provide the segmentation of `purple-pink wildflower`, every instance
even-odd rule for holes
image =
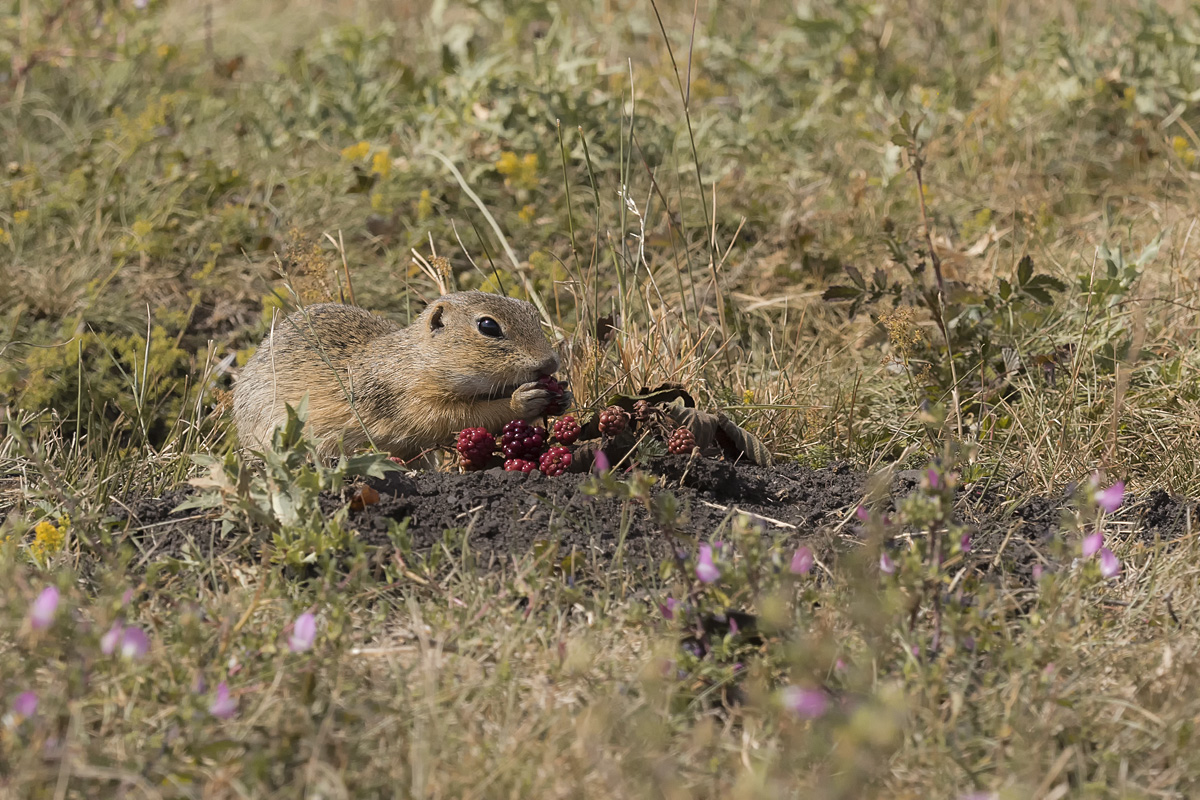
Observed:
[[[129,659],[139,659],[148,653],[150,642],[148,635],[139,627],[127,627],[122,631],[120,639],[120,653],[122,657]]]
[[[675,616],[675,610],[678,605],[678,601],[672,597],[667,597],[665,601],[659,604],[659,608],[662,615],[666,620],[673,620]]]
[[[315,615],[311,612],[305,612],[298,617],[293,624],[293,629],[288,644],[290,651],[297,653],[305,652],[312,648],[315,641],[317,625]]]
[[[869,521],[870,517],[870,512],[865,506],[859,505],[856,510],[856,516],[858,520],[865,523]]]
[[[880,555],[879,566],[881,572],[889,575],[894,574],[896,570],[896,566],[892,558],[885,552]]]
[[[58,589],[53,586],[48,586],[42,590],[30,606],[29,617],[31,627],[35,630],[42,630],[49,627],[52,623],[59,603],[60,594]]]
[[[972,544],[971,535],[968,533],[964,533],[960,540],[960,548],[961,552],[966,553],[970,552],[972,548]]]
[[[809,546],[801,545],[795,552],[790,565],[790,573],[799,575],[808,574],[815,564],[815,558]]]
[[[209,712],[214,716],[220,719],[228,719],[236,714],[238,705],[236,699],[231,697],[229,687],[225,681],[221,681],[216,688],[216,695],[209,707]]]
[[[811,689],[795,686],[787,686],[781,692],[781,702],[784,708],[800,717],[812,719],[822,716],[828,709],[829,699],[824,691],[817,689]]]
[[[101,636],[100,643],[101,652],[105,655],[112,655],[115,651],[122,638],[123,628],[120,622],[114,622],[108,631]]]
[[[1105,547],[1100,550],[1099,557],[1101,575],[1106,579],[1115,577],[1121,573],[1121,562],[1109,548]]]
[[[696,571],[697,578],[704,583],[711,583],[716,581],[720,576],[720,572],[713,562],[712,557],[712,547],[706,544],[700,546],[697,566]]]
[[[1119,481],[1104,489],[1097,490],[1095,493],[1095,500],[1098,506],[1106,512],[1112,513],[1118,510],[1123,503],[1125,488],[1124,482]]]
[[[593,463],[593,470],[597,473],[604,473],[609,471],[610,467],[610,462],[603,450],[597,450],[594,456]]]
[[[18,715],[25,718],[32,717],[36,712],[38,705],[38,697],[33,691],[26,691],[21,693],[14,699],[12,707],[13,711]]]
[[[1096,531],[1085,536],[1082,542],[1081,551],[1083,557],[1087,558],[1092,556],[1099,552],[1103,546],[1103,536],[1101,531]]]

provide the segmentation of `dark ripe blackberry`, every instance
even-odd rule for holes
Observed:
[[[563,445],[572,445],[580,435],[581,427],[573,415],[566,415],[556,420],[553,426],[552,431],[555,439]]]
[[[668,452],[672,454],[687,454],[692,452],[696,445],[695,437],[692,431],[685,427],[680,427],[671,433],[668,443]]]
[[[458,435],[456,445],[463,466],[468,469],[484,469],[496,447],[496,440],[485,428],[477,427],[462,430]]]
[[[528,474],[539,466],[535,461],[516,458],[511,458],[504,461],[504,471],[516,471]]]
[[[619,407],[615,406],[610,406],[600,413],[599,420],[599,428],[602,434],[610,436],[614,436],[618,435],[624,431],[628,425],[629,417],[627,413]]]
[[[571,464],[573,457],[569,449],[563,446],[553,446],[540,457],[539,468],[545,474],[552,477],[562,475]]]
[[[532,426],[524,420],[514,420],[503,427],[498,445],[506,459],[516,459],[535,460],[542,452],[548,437],[545,429],[537,426]]]
[[[538,380],[538,384],[553,395],[557,399],[546,407],[546,414],[553,415],[561,413],[564,409],[561,401],[564,393],[562,384],[552,376],[544,376]]]

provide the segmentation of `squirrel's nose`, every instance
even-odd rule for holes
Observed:
[[[552,355],[543,361],[537,368],[538,374],[547,376],[551,375],[559,369],[560,363],[557,355]]]

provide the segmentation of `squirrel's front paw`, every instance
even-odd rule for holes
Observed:
[[[512,394],[511,407],[515,419],[522,419],[530,421],[547,415],[547,410],[551,408],[566,409],[574,399],[568,389],[558,393],[552,392],[539,382],[535,381],[523,384]]]

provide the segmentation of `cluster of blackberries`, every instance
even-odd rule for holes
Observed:
[[[581,426],[573,415],[565,415],[558,418],[548,430],[521,420],[515,420],[505,425],[497,438],[483,428],[465,428],[458,435],[456,446],[462,466],[468,470],[482,470],[488,467],[497,453],[502,455],[504,470],[530,473],[536,469],[549,476],[563,475],[572,464],[573,456],[570,448],[581,436]],[[663,424],[666,415],[656,411],[645,401],[637,401],[632,415],[615,405],[606,408],[598,414],[598,428],[603,437],[617,437],[634,425],[643,430],[648,426],[666,439],[668,453],[674,454],[691,454],[697,445],[694,433],[686,427],[669,428]]]
[[[660,423],[664,415],[656,412],[646,399],[634,402],[632,418],[639,426],[651,425],[655,428],[661,430],[666,437],[668,452],[672,454],[690,454],[696,446],[695,434],[688,427],[678,427],[668,433],[666,428]],[[617,405],[608,407],[600,413],[598,425],[601,433],[607,436],[618,436],[628,428],[632,416]]]
[[[573,457],[568,447],[576,441],[580,433],[580,426],[574,416],[566,415],[557,419],[552,428],[553,438],[559,443],[547,449],[551,436],[546,429],[521,420],[514,420],[504,426],[498,439],[483,428],[468,428],[459,432],[456,444],[462,466],[468,470],[485,470],[497,450],[504,457],[504,470],[529,473],[537,469],[549,476],[562,475],[572,463]]]

